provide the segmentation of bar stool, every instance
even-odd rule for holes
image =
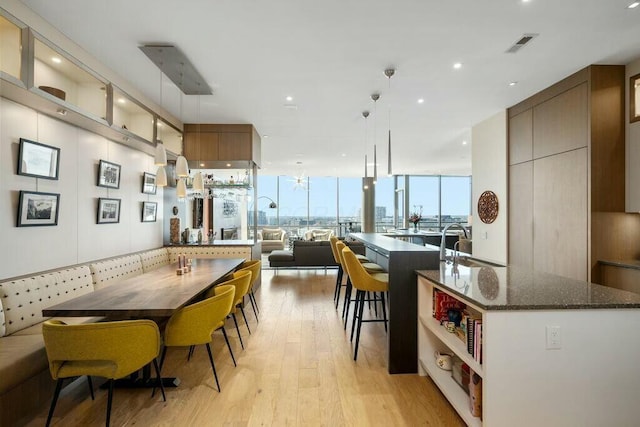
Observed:
[[[346,325],[348,321],[348,313],[351,300],[352,286],[350,276],[347,271],[347,280],[345,292],[345,300],[344,300],[342,316],[344,319],[344,329],[346,329]],[[374,263],[368,262],[365,256],[366,262],[359,261],[363,258],[358,258],[354,252],[354,256],[362,266],[365,270],[371,274],[379,273],[383,273],[384,269],[379,265]],[[341,241],[336,241],[336,249],[341,261],[341,265],[344,266],[344,259],[342,256],[343,249],[346,247],[345,243]]]
[[[389,291],[388,273],[369,273],[356,258],[354,252],[349,248],[345,247],[342,251],[342,258],[353,287],[357,289],[355,307],[352,327],[351,340],[355,329],[356,333],[356,340],[354,352],[354,361],[357,360],[361,328],[362,322],[384,322],[386,332],[387,324],[386,307],[384,293]],[[368,300],[364,296],[369,292],[373,292],[376,301],[375,295],[376,291],[381,293],[383,319],[373,319],[363,320],[363,314],[364,302]],[[357,330],[356,327],[356,318],[357,320]]]

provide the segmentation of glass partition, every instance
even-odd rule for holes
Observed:
[[[441,179],[441,189],[442,193],[441,202],[441,228],[452,223],[459,223],[466,226],[471,212],[471,181],[469,177],[463,177],[443,176]]]
[[[361,228],[362,214],[361,210],[362,206],[362,178],[338,178],[338,185],[339,189],[338,194],[338,208],[339,236],[344,236],[351,232],[360,232]]]
[[[375,202],[376,208],[375,216],[376,232],[385,232],[395,228],[394,222],[395,194],[394,181],[393,177],[378,177],[377,182],[375,185]]]

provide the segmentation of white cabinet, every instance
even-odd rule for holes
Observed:
[[[471,426],[568,426],[637,425],[637,392],[640,388],[640,372],[636,358],[640,351],[640,339],[622,326],[640,323],[640,308],[598,308],[598,296],[607,291],[596,285],[584,284],[584,298],[587,308],[565,309],[561,305],[535,309],[515,308],[523,300],[535,302],[548,284],[540,282],[527,286],[514,277],[522,274],[509,269],[503,277],[498,295],[490,294],[490,305],[474,305],[473,299],[460,297],[448,287],[418,275],[418,347],[419,373],[430,377],[466,423]],[[450,333],[432,317],[432,297],[434,288],[438,288],[482,313],[482,365],[478,364],[467,352],[466,346],[454,334]],[[471,416],[469,398],[448,372],[436,367],[434,351],[454,353],[482,377],[482,419]],[[470,287],[469,295],[482,295],[483,282],[471,272],[465,279]],[[549,348],[547,341],[547,328],[555,327],[561,331],[559,349]],[[512,282],[502,286],[503,281]]]

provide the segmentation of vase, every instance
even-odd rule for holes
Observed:
[[[414,227],[413,232],[416,233],[418,232],[418,224],[419,223],[415,222],[413,224]]]

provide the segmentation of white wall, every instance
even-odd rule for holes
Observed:
[[[640,157],[640,121],[630,123],[629,118],[629,81],[630,77],[640,74],[640,58],[626,66],[626,101],[625,106],[626,142],[626,195],[626,212],[640,212],[640,169],[637,162]]]
[[[0,233],[2,244],[0,248],[0,279],[89,261],[162,246],[163,202],[162,188],[154,195],[141,194],[143,171],[155,173],[152,157],[79,128],[38,113],[31,109],[0,97]],[[16,175],[19,143],[21,137],[61,148],[59,180],[48,180]],[[60,193],[58,226],[16,227],[19,194],[20,190]],[[101,158],[121,165],[120,189],[108,189],[96,186],[98,162]],[[98,197],[121,198],[120,222],[116,224],[96,224]],[[142,201],[158,201],[158,222],[141,223]]]
[[[473,257],[502,264],[507,264],[507,226],[508,222],[507,201],[507,112],[503,111],[472,127],[472,161],[473,247]],[[485,224],[478,218],[477,203],[480,196],[486,190],[492,191],[497,195],[499,204],[499,212],[495,221],[491,224]]]

